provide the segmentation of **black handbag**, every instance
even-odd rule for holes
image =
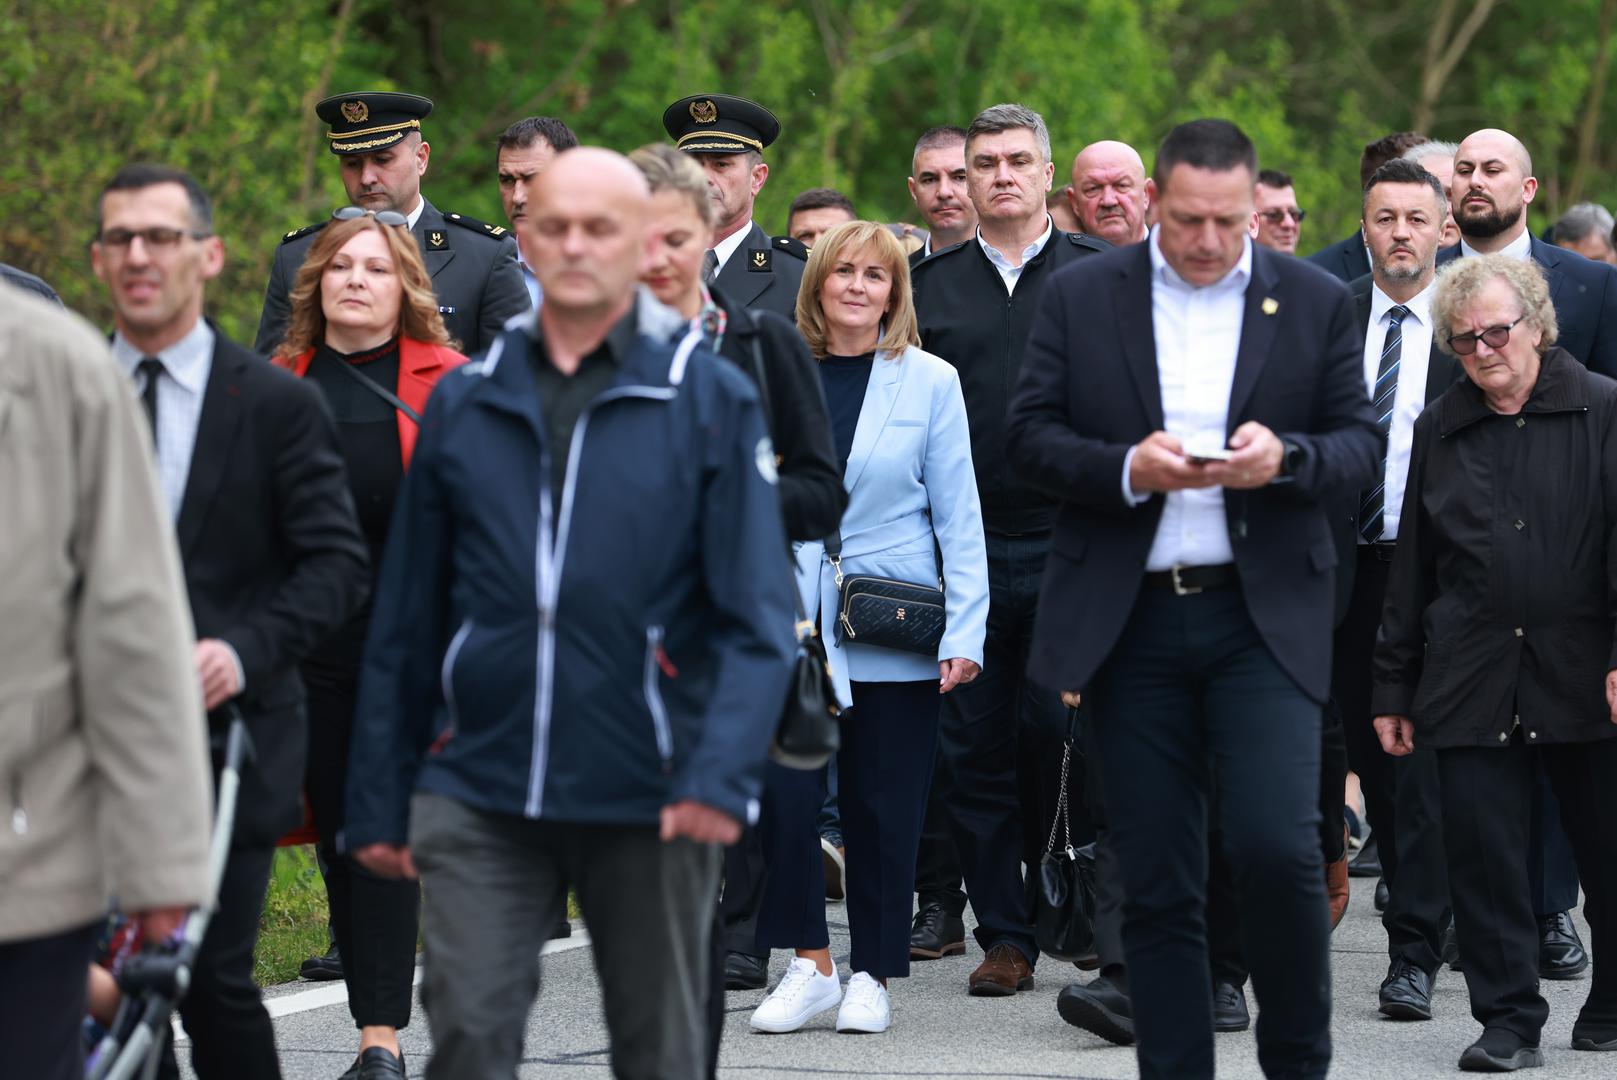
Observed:
[[[1093,848],[1073,849],[1068,814],[1068,783],[1073,745],[1068,741],[1065,746],[1057,807],[1046,851],[1041,859],[1034,890],[1034,926],[1036,943],[1041,953],[1061,961],[1076,962],[1092,956],[1094,947],[1095,877]],[[1057,847],[1057,832],[1064,833],[1061,848]]]
[[[835,630],[839,644],[851,642],[917,653],[936,659],[945,628],[945,596],[941,581],[934,587],[869,575],[844,576],[840,565],[841,539],[840,530],[825,539],[825,551],[834,571],[839,595],[839,610]]]
[[[814,623],[805,613],[794,570],[791,582],[796,614],[793,668],[785,702],[769,750],[771,759],[788,768],[814,770],[823,767],[840,747],[840,707],[824,644]],[[751,357],[766,425],[771,417],[769,389],[756,333],[751,339]]]

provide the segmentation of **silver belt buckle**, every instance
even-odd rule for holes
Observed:
[[[1198,586],[1188,586],[1182,583],[1181,570],[1185,568],[1176,564],[1170,570],[1174,593],[1178,596],[1186,596],[1199,594],[1204,590]]]

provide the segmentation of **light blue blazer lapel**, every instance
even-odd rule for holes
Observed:
[[[857,484],[875,449],[896,403],[908,364],[902,354],[890,360],[878,352],[874,362],[857,424],[845,474],[845,488],[851,492]]]

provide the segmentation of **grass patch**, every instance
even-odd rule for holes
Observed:
[[[306,957],[325,953],[328,946],[326,890],[311,846],[277,848],[272,868],[254,961],[254,978],[261,987],[297,980],[300,965]]]
[[[272,867],[254,960],[254,978],[259,986],[270,986],[297,980],[303,959],[322,954],[328,949],[326,891],[316,860],[313,845],[277,849]],[[567,907],[569,919],[577,920],[580,916],[576,897],[569,892]]]

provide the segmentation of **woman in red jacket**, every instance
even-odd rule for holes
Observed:
[[[420,418],[435,382],[466,358],[452,349],[424,263],[403,215],[350,208],[338,211],[312,246],[291,290],[289,332],[272,361],[319,385],[336,419],[356,509],[371,550],[373,575],[379,568],[395,497],[414,448]],[[409,1022],[419,913],[419,886],[413,881],[381,879],[337,852],[336,838],[344,817],[344,793],[357,685],[370,611],[369,603],[304,664],[310,738],[305,786],[320,840],[333,928],[353,1016],[361,1032],[360,1057],[343,1078],[387,1080],[405,1075],[397,1031]]]

